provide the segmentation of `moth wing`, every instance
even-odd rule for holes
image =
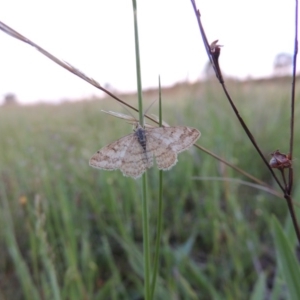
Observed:
[[[188,127],[183,127],[178,126],[174,127],[159,127],[151,129],[146,129],[147,145],[147,151],[153,151],[155,156],[157,165],[159,169],[167,170],[174,166],[177,162],[177,154],[187,149],[192,146],[201,135],[197,129]]]
[[[135,178],[135,179],[139,177],[145,172],[147,168],[151,168],[153,165],[153,155],[152,151],[145,151],[139,142],[137,137],[135,136],[132,140],[130,146],[128,147],[124,156],[123,162],[121,168],[122,173],[126,176],[129,176]],[[148,141],[146,147],[146,149],[148,145]]]
[[[93,155],[89,161],[89,165],[93,167],[107,170],[111,170],[120,169],[123,163],[123,160],[127,150],[130,146],[135,137],[134,138],[134,134],[131,134],[121,138],[114,142],[102,148]]]

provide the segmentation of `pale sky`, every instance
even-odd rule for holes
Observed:
[[[68,62],[103,85],[108,83],[114,88],[121,91],[136,91],[136,83],[132,0],[54,0],[50,1],[30,0],[8,0],[1,3],[0,20],[59,58]],[[202,15],[202,20],[209,42],[219,39],[219,43],[224,45],[221,52],[220,63],[224,74],[240,78],[267,76],[272,74],[274,57],[280,52],[292,54],[294,45],[294,11],[295,1],[285,0],[197,0],[197,5]],[[171,85],[179,81],[194,81],[203,74],[203,69],[208,59],[201,38],[190,0],[137,0],[143,88],[156,87],[160,74],[163,86]],[[12,92],[16,94],[21,103],[32,103],[39,100],[57,102],[62,99],[78,99],[92,95],[101,95],[100,91],[60,67],[31,47],[15,39],[0,31],[1,54],[0,59],[0,101],[6,93]]]

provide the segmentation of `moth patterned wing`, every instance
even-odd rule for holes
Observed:
[[[146,134],[148,151],[153,151],[154,155],[156,159],[157,167],[160,169],[167,170],[173,167],[177,162],[177,154],[187,149],[192,146],[201,135],[197,129],[188,127],[181,127],[177,126],[175,127],[160,127],[151,129],[147,129]]]
[[[145,172],[147,168],[151,168],[153,165],[153,152],[148,150],[148,145],[150,144],[146,140],[146,152],[140,143],[136,134],[134,136],[130,144],[127,148],[126,152],[124,156],[122,165],[121,170],[125,176],[133,177],[135,179],[139,177]]]
[[[102,148],[93,155],[89,161],[89,165],[93,167],[102,169],[106,170],[110,170],[121,169],[123,162],[127,149],[131,144],[135,134],[131,134],[121,138],[114,142]]]

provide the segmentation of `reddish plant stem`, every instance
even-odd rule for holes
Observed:
[[[284,197],[286,199],[288,206],[289,210],[292,220],[295,231],[297,236],[298,242],[300,245],[300,232],[299,227],[295,213],[292,199],[290,195],[289,194],[285,194]]]
[[[294,126],[295,104],[295,98],[296,76],[297,59],[298,51],[298,0],[295,0],[295,32],[294,45],[293,66],[292,82],[291,99],[291,110],[290,131],[290,145],[289,149],[290,159],[291,161],[293,159],[293,155],[294,135]],[[288,192],[290,195],[292,190],[293,184],[293,170],[291,167],[289,170],[289,187]]]
[[[227,98],[239,121],[247,135],[250,140],[260,156],[272,175],[273,177],[276,181],[278,185],[285,194],[286,190],[285,189],[279,180],[275,173],[264,156],[254,138],[244,121],[240,115],[237,109],[228,92],[224,83],[221,83],[223,90],[227,97]]]
[[[297,220],[295,214],[291,194],[293,182],[293,170],[290,166],[289,171],[289,176],[288,185],[285,179],[283,172],[282,174],[285,187],[282,185],[269,163],[264,156],[250,131],[242,118],[239,113],[226,88],[221,72],[218,61],[219,51],[217,54],[212,52],[212,50],[209,44],[203,27],[201,21],[200,17],[201,17],[199,9],[196,8],[195,0],[191,0],[201,34],[208,56],[213,67],[216,75],[231,106],[245,132],[260,156],[272,175],[283,192],[288,205],[289,211],[291,216],[298,240],[300,245],[300,232]],[[295,43],[293,63],[293,80],[292,85],[291,108],[291,120],[290,127],[291,131],[290,138],[290,160],[292,160],[294,137],[294,122],[295,100],[296,71],[297,62],[298,44],[298,0],[295,0],[296,2],[295,16],[296,14],[295,23],[296,30],[295,35]],[[216,43],[215,48],[219,46]],[[220,48],[217,50],[220,51]],[[212,42],[214,43],[218,41]]]
[[[240,123],[247,135],[250,140],[258,153],[267,167],[280,188],[285,193],[286,191],[266,159],[262,153],[253,136],[242,118],[239,113],[237,109],[226,88],[220,68],[218,62],[217,57],[212,53],[211,48],[209,44],[200,18],[201,16],[200,12],[197,8],[194,0],[191,0],[192,5],[194,10],[200,31],[204,44],[206,51],[214,69],[217,77],[230,104]]]

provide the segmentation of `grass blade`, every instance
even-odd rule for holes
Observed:
[[[156,241],[155,252],[153,274],[151,286],[151,299],[154,299],[154,295],[158,270],[158,266],[160,250],[160,246],[162,230],[163,208],[163,201],[162,197],[163,191],[163,171],[159,169],[159,190],[158,205],[158,209],[157,230]],[[162,112],[161,93],[161,88],[160,77],[159,80],[159,125],[162,126]]]
[[[251,295],[250,300],[264,300],[265,298],[265,291],[266,281],[266,277],[264,273],[261,273],[259,276],[257,281],[254,287],[254,289]]]
[[[300,280],[299,282],[300,275],[300,271],[299,264],[292,250],[291,245],[286,236],[281,226],[276,218],[274,216],[273,221],[273,230],[276,248],[277,250],[277,256],[279,264],[279,267],[285,280],[290,295],[290,299],[300,299]]]
[[[145,300],[149,300],[151,296],[150,289],[150,258],[149,235],[149,219],[147,195],[147,173],[144,173],[142,177],[142,191],[143,213],[143,236],[144,258],[144,286]],[[137,83],[138,96],[139,116],[139,121],[141,126],[144,126],[143,106],[142,97],[141,70],[140,62],[139,43],[138,31],[137,10],[136,0],[134,0],[132,1],[133,7],[134,23],[135,41],[136,61]]]

